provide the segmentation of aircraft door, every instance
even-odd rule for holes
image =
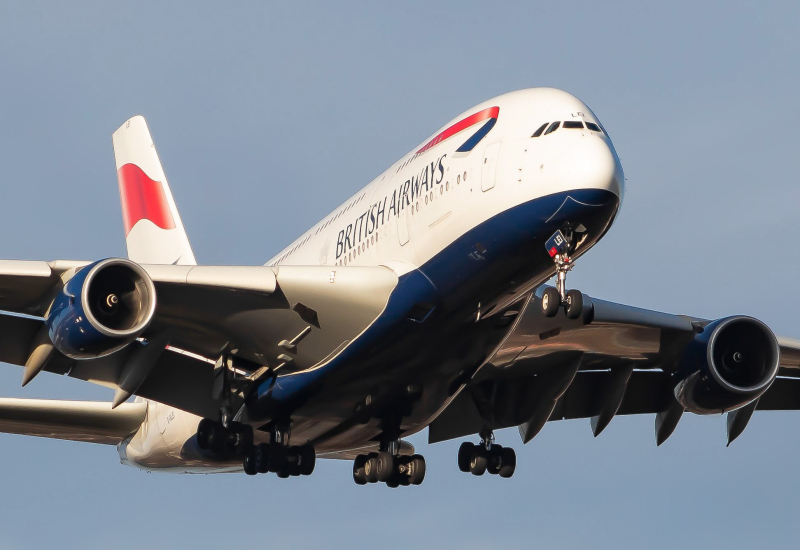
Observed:
[[[483,192],[485,192],[495,187],[497,167],[497,163],[502,143],[502,141],[497,141],[497,142],[487,145],[484,151],[481,173],[481,188]]]

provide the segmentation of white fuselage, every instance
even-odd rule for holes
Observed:
[[[620,161],[606,132],[595,129],[601,124],[586,104],[566,92],[549,88],[533,88],[505,94],[485,102],[456,117],[276,255],[265,265],[388,266],[400,276],[425,264],[461,236],[486,221],[514,207],[542,197],[572,190],[595,189],[610,191],[622,200],[625,182]],[[149,401],[147,418],[138,432],[119,446],[122,462],[145,469],[168,469],[180,471],[225,471],[242,469],[238,464],[207,463],[185,456],[184,443],[195,434],[199,417]],[[560,121],[581,122],[578,128],[559,127],[555,132],[531,137],[542,125]],[[488,124],[488,133],[478,133]]]
[[[586,104],[566,92],[548,88],[535,88],[508,93],[489,100],[458,116],[402,158],[270,260],[266,265],[380,265],[389,262],[404,262],[415,267],[420,266],[461,235],[488,219],[516,205],[560,191],[597,188],[611,190],[622,198],[624,178],[621,165],[609,138],[604,132],[562,129],[536,139],[530,137],[543,123],[559,121],[582,121],[600,124]],[[497,124],[468,154],[458,153],[456,149],[482,125],[479,121],[433,146],[421,154],[416,153],[443,131],[472,114],[493,107],[498,107]],[[419,191],[412,190],[414,178],[422,180]]]

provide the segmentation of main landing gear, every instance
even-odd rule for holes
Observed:
[[[293,446],[287,446],[276,443],[263,443],[253,447],[243,458],[243,467],[246,474],[251,475],[270,472],[276,473],[279,478],[287,478],[291,476],[310,475],[315,467],[315,451],[311,445]]]
[[[246,474],[251,475],[270,472],[276,473],[279,478],[287,478],[291,476],[310,475],[314,470],[316,457],[314,448],[310,445],[292,446],[288,444],[289,437],[287,431],[276,428],[272,431],[271,443],[263,443],[252,447],[243,457],[243,467]]]
[[[197,433],[197,443],[200,448],[206,450],[211,450],[218,453],[234,453],[240,456],[244,456],[253,445],[253,431],[252,427],[236,422],[229,422],[226,428],[222,422],[216,422],[209,419],[204,419],[199,422]]]
[[[568,272],[572,270],[574,264],[569,254],[574,248],[571,243],[574,239],[572,231],[567,231],[567,236],[559,230],[549,238],[545,245],[556,266],[557,288],[550,287],[546,288],[542,296],[541,303],[543,314],[548,317],[554,317],[563,305],[567,318],[572,319],[578,319],[581,315],[583,307],[583,294],[577,290],[566,290],[566,277]]]
[[[492,443],[493,437],[490,432],[486,438],[482,436],[481,441],[478,445],[468,442],[463,442],[458,451],[458,461],[459,469],[463,472],[469,472],[476,476],[480,476],[487,472],[505,478],[509,478],[513,476],[516,466],[516,455],[514,450]]]
[[[388,487],[395,488],[401,486],[418,485],[423,482],[426,471],[426,465],[424,457],[420,455],[402,456],[396,453],[399,446],[396,442],[380,452],[358,455],[354,461],[353,470],[353,477],[356,484],[361,485],[380,482],[386,483]]]
[[[253,475],[260,473],[275,472],[280,478],[287,478],[291,476],[310,475],[315,467],[315,451],[312,445],[292,446],[288,444],[288,436],[285,431],[273,430],[271,443],[253,444],[253,427],[236,422],[229,422],[227,428],[220,422],[204,419],[199,422],[197,433],[197,443],[201,449],[213,451],[220,454],[233,454],[242,457],[243,468],[246,474]]]

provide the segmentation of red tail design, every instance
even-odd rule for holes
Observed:
[[[176,226],[161,182],[152,180],[137,166],[133,164],[126,164],[118,169],[118,178],[126,238],[137,221],[147,219],[162,229],[172,229]]]

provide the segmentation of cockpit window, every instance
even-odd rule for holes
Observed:
[[[534,138],[541,136],[545,129],[548,125],[548,123],[545,123],[537,129],[532,135],[531,137]]]
[[[596,132],[601,132],[601,131],[600,127],[596,124],[591,122],[586,122],[586,127],[590,130]]]
[[[566,129],[583,129],[583,123],[580,121],[565,121],[563,124],[563,128]]]
[[[559,126],[560,122],[561,121],[556,121],[551,124],[544,134],[545,135],[547,135],[557,130]]]

